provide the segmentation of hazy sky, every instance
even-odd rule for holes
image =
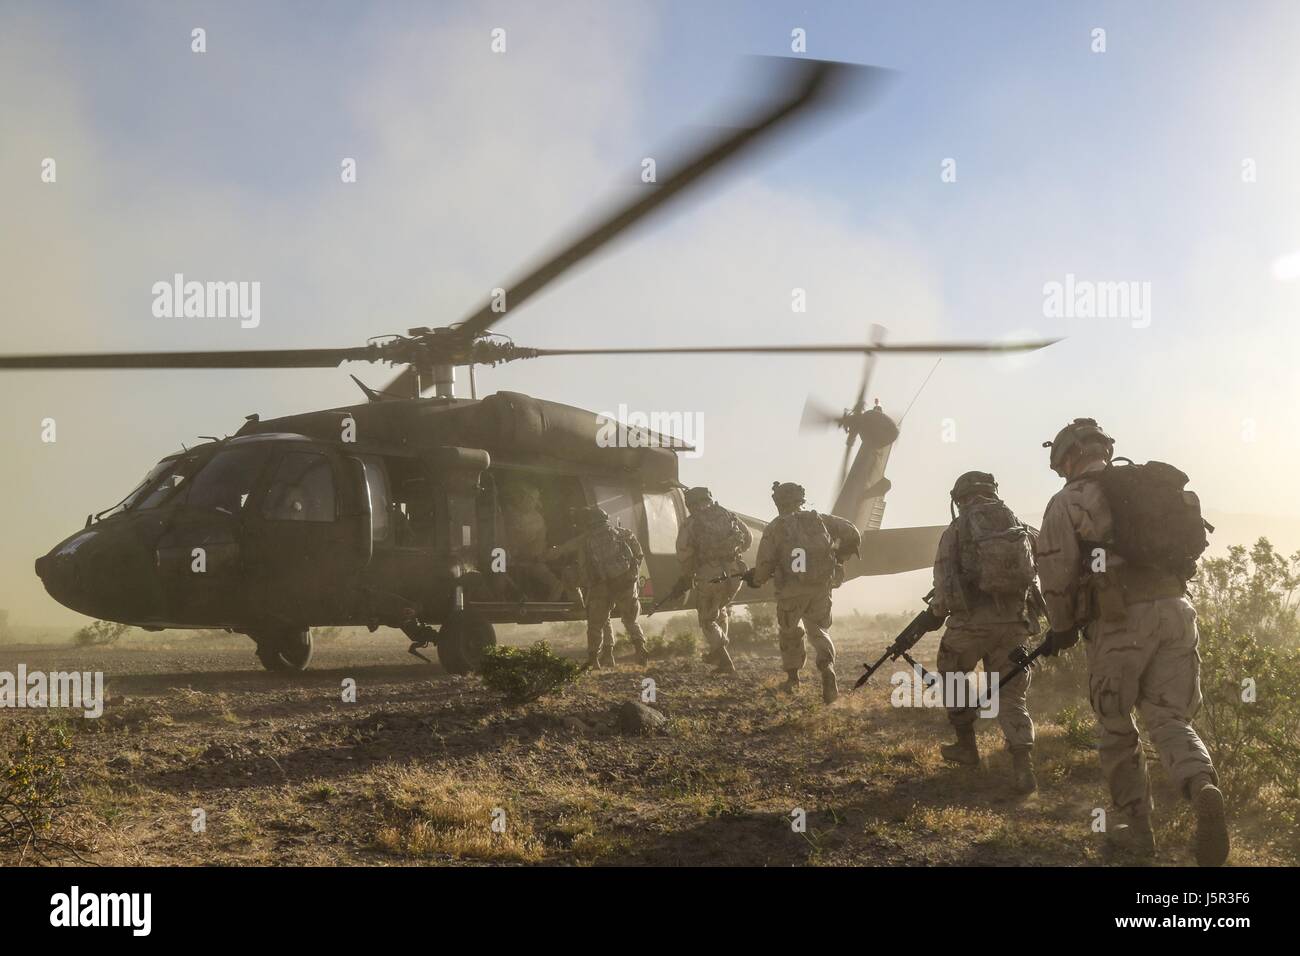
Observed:
[[[376,334],[454,321],[595,207],[638,190],[643,156],[671,165],[673,143],[727,117],[746,91],[745,53],[788,54],[792,28],[806,30],[809,55],[889,66],[900,76],[880,104],[799,139],[582,267],[500,326],[522,344],[537,346],[857,341],[878,321],[894,340],[1066,335],[1069,340],[1029,359],[946,359],[909,414],[892,460],[887,526],[945,522],[952,477],[972,467],[994,471],[1008,500],[1033,521],[1058,484],[1039,445],[1073,416],[1095,415],[1118,440],[1118,453],[1179,463],[1212,511],[1296,516],[1299,282],[1277,260],[1300,251],[1299,8],[1295,3],[969,3],[67,4],[6,1],[0,9],[0,306],[4,352],[349,346]],[[75,621],[43,593],[31,560],[124,494],[156,459],[200,435],[232,433],[251,411],[266,417],[356,401],[348,371],[378,385],[388,370],[5,373],[2,377],[0,601],[18,623]],[[840,439],[797,434],[798,415],[809,391],[837,406],[853,399],[859,359],[555,359],[479,371],[479,394],[503,387],[591,408],[703,413],[704,456],[682,464],[684,481],[709,484],[725,504],[765,517],[772,479],[804,482],[816,506],[829,507]],[[236,319],[154,319],[151,286],[179,272],[199,280],[260,280],[262,324],[243,330]],[[1078,280],[1150,283],[1150,320],[1046,317],[1044,284]],[[880,363],[871,391],[897,416],[933,362],[902,357]],[[842,602],[862,606],[917,589],[898,580],[846,586]],[[344,156],[358,160],[358,183],[339,181]],[[807,289],[808,313],[790,311],[793,287]],[[490,52],[490,30],[507,30],[507,53]],[[190,52],[192,28],[207,30],[207,53]],[[57,443],[40,442],[43,418],[57,420]],[[40,182],[44,158],[57,160],[57,183]],[[946,158],[956,160],[956,182],[940,179]],[[1106,52],[1093,52],[1095,28],[1105,29]]]

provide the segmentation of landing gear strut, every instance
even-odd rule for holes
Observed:
[[[300,672],[306,669],[313,655],[313,641],[309,628],[283,627],[252,632],[250,635],[256,643],[256,655],[266,669],[273,672]]]

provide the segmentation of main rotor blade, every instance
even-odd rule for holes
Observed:
[[[537,356],[655,354],[858,354],[865,355],[877,353],[930,354],[983,354],[1034,351],[1054,344],[1062,339],[1049,339],[1036,341],[1005,343],[933,343],[865,345],[861,344],[714,346],[600,348],[554,349],[529,349]]]
[[[347,361],[368,360],[376,357],[369,347],[355,348],[172,352],[108,353],[96,354],[0,355],[0,369],[94,369],[229,368],[333,368]]]
[[[643,197],[609,211],[569,244],[542,261],[529,272],[505,287],[507,313],[494,308],[490,299],[458,324],[459,331],[469,340],[481,334],[570,269],[642,219],[674,201],[680,194],[710,173],[728,165],[790,119],[814,106],[822,108],[845,103],[851,86],[850,78],[860,80],[862,88],[880,83],[890,72],[880,68],[818,60],[781,58],[783,75],[777,77],[767,101],[744,120],[740,128],[727,131],[698,147],[670,177],[654,185],[645,185]]]

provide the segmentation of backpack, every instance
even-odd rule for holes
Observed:
[[[1036,576],[1032,538],[1028,529],[1000,499],[981,499],[963,509],[957,520],[958,559],[959,575],[964,586],[993,598],[1008,597],[1023,598]]]
[[[824,585],[831,580],[838,563],[832,538],[820,516],[815,511],[796,511],[781,519],[784,524],[786,553],[777,557],[778,565],[783,567],[781,578],[793,583]],[[793,571],[794,549],[803,549],[805,571]]]
[[[1172,573],[1187,581],[1195,574],[1196,562],[1208,546],[1207,531],[1214,530],[1202,517],[1199,499],[1195,493],[1184,489],[1189,477],[1171,464],[1155,461],[1141,465],[1120,458],[1101,471],[1095,474],[1112,515],[1112,548],[1121,557],[1136,566],[1156,568]]]
[[[692,516],[694,542],[701,558],[706,561],[727,561],[738,555],[746,546],[745,533],[737,518],[729,510],[714,504]]]
[[[628,576],[636,571],[639,563],[633,549],[621,529],[610,527],[603,527],[595,530],[589,534],[586,541],[588,564],[593,578],[597,581],[609,581]]]

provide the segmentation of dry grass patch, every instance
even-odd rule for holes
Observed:
[[[376,807],[384,824],[375,834],[375,844],[388,853],[419,859],[527,863],[541,861],[544,849],[527,822],[501,797],[455,777],[451,773],[404,768],[377,773]],[[500,820],[501,833],[493,830],[494,819]]]

